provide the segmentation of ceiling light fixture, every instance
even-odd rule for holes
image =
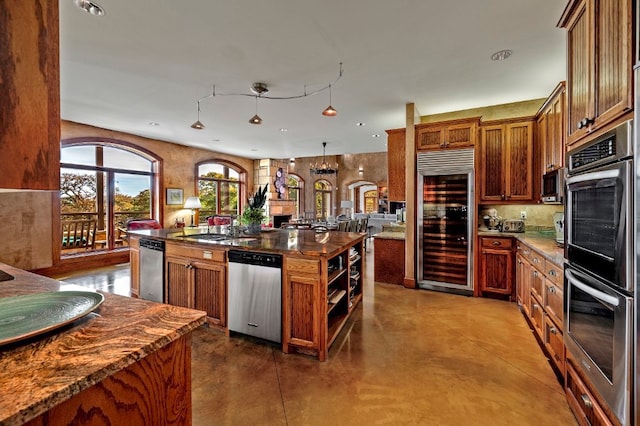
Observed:
[[[73,2],[75,6],[88,13],[95,16],[105,16],[105,11],[101,6],[94,2],[89,0],[74,0]]]
[[[511,56],[513,52],[512,50],[506,49],[504,50],[498,51],[491,55],[491,60],[496,61],[500,61],[505,60]]]
[[[330,175],[338,173],[338,164],[336,163],[334,167],[327,163],[325,158],[325,154],[327,142],[323,142],[323,156],[321,164],[316,163],[310,166],[310,174],[323,175]]]
[[[331,83],[329,86],[329,90],[330,100],[329,105],[324,111],[323,109],[322,115],[330,117],[336,116],[337,115],[337,111],[332,107],[331,88]]]
[[[250,88],[251,93],[216,93],[214,84],[212,93],[202,97],[197,100],[198,119],[191,127],[200,131],[205,128],[204,124],[200,121],[200,103],[204,100],[218,96],[246,96],[256,98],[256,115],[249,120],[250,124],[261,124],[262,120],[257,114],[257,98],[276,100],[284,100],[297,99],[317,94],[329,89],[330,99],[330,105],[321,113],[326,116],[334,116],[338,113],[331,105],[331,88],[342,76],[343,72],[342,63],[340,63],[338,76],[330,83],[316,90],[308,92],[305,84],[303,93],[290,96],[278,96],[266,95],[269,91],[268,87],[266,83],[258,82],[253,83]]]
[[[256,110],[256,112],[254,116],[249,119],[249,123],[251,124],[258,125],[262,124],[262,120],[260,116],[259,118],[258,111],[258,97],[260,96],[255,96]]]

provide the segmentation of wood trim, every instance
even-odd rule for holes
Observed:
[[[418,112],[415,104],[411,103],[406,105],[405,114],[406,114],[405,153],[405,167],[407,179],[405,179],[405,197],[406,215],[404,279],[403,282],[406,288],[416,288],[416,222],[416,215],[415,217],[417,199],[416,184],[416,146],[415,142],[416,128],[415,123]]]
[[[554,89],[539,109],[535,116],[536,121],[537,121],[541,113],[551,105],[562,92],[566,90],[566,81],[560,81]]]
[[[575,10],[578,6],[583,0],[570,0],[567,4],[559,20],[556,25],[556,27],[561,28],[566,28],[568,24],[568,21],[572,16]]]
[[[415,125],[416,130],[427,128],[432,126],[437,127],[446,127],[454,125],[463,124],[469,124],[474,123],[480,125],[482,116],[473,116],[471,117],[467,117],[448,120],[443,121],[423,122],[416,124]]]
[[[64,258],[54,265],[50,267],[31,270],[31,272],[53,278],[57,276],[88,269],[97,268],[129,262],[129,248],[125,248],[107,252],[93,252],[76,256]]]
[[[504,125],[515,124],[525,122],[536,122],[536,116],[522,116],[520,117],[514,117],[503,119],[492,120],[486,121],[481,122],[480,127],[483,128]]]

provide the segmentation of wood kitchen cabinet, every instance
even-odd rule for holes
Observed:
[[[604,126],[632,110],[633,104],[632,66],[633,62],[632,23],[633,17],[632,0],[571,0],[566,7],[558,25],[567,29],[568,56],[567,71],[567,121],[568,131],[567,144],[571,145],[579,141],[591,132]]]
[[[337,253],[328,257],[297,256],[299,255],[286,256],[284,260],[283,301],[283,349],[284,353],[297,352],[317,356],[320,361],[326,361],[329,349],[362,299],[364,248],[363,237],[356,242],[342,249]]]
[[[537,130],[535,134],[537,141],[535,145],[539,148],[540,156],[541,160],[539,166],[540,174],[543,174],[564,167],[564,154],[566,137],[565,122],[566,82],[560,82],[542,106],[537,114]],[[541,178],[541,176],[537,176],[536,178]]]
[[[493,122],[482,125],[478,161],[480,188],[480,202],[491,203],[525,202],[534,200],[533,177],[533,120],[525,120],[523,121]]]
[[[476,143],[480,117],[475,117],[457,120],[453,120],[442,122],[416,125],[416,150],[454,149],[474,147]]]
[[[129,238],[129,246],[130,268],[131,272],[130,276],[131,294],[132,297],[139,297],[140,285],[139,286],[140,268],[140,257],[139,238],[135,236],[131,235]]]
[[[531,289],[530,270],[531,266],[524,256],[519,253],[520,249],[520,245],[518,242],[518,252],[516,256],[516,286],[517,302],[521,309],[525,314],[526,316],[530,316],[530,287]]]
[[[567,358],[567,367],[565,385],[565,393],[570,407],[577,419],[580,425],[591,426],[613,426],[614,424],[609,419],[599,400],[590,390],[577,371],[575,366],[575,362],[569,355]]]
[[[165,256],[165,300],[168,304],[201,310],[207,312],[207,322],[211,325],[225,329],[227,318],[226,314],[227,298],[226,252],[222,250],[203,249],[198,247],[167,242]]]
[[[388,190],[388,199],[394,201],[405,201],[405,185],[406,179],[405,179],[406,129],[399,129],[387,130],[387,162]]]
[[[480,237],[480,263],[479,290],[482,296],[488,294],[506,296],[510,301],[514,294],[513,290],[514,272],[514,250],[513,239],[509,237]]]

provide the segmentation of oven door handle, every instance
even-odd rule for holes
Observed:
[[[597,299],[607,303],[615,307],[619,307],[619,299],[603,292],[595,289],[584,283],[578,280],[572,272],[568,270],[565,270],[565,274],[567,278],[572,284],[586,293]]]
[[[565,180],[568,185],[578,183],[589,181],[607,179],[616,178],[620,176],[620,169],[615,169],[613,170],[609,170],[593,172],[586,173],[570,177]]]

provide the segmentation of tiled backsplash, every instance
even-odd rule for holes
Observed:
[[[553,217],[554,213],[564,211],[564,205],[549,205],[545,204],[543,205],[487,205],[478,207],[478,214],[481,219],[482,215],[482,211],[486,209],[493,208],[497,210],[499,216],[505,219],[520,219],[520,215],[522,211],[526,212],[525,228],[529,229],[535,227],[554,228]],[[483,221],[479,221],[480,225]]]

